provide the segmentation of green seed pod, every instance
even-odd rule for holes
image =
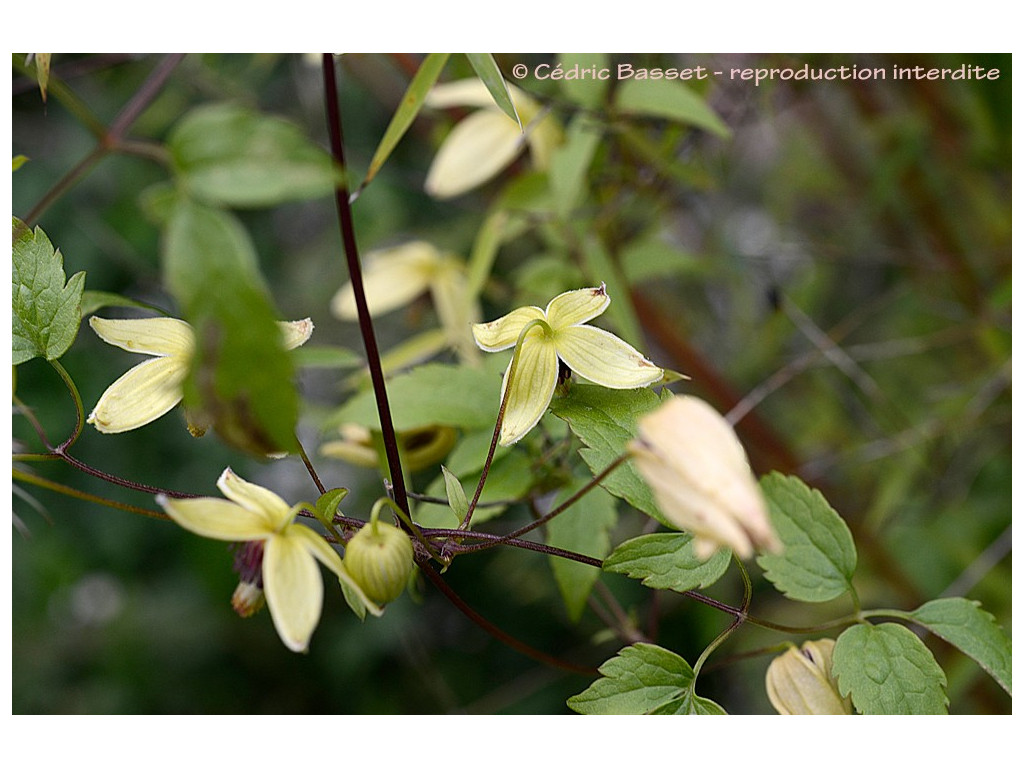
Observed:
[[[371,600],[380,604],[391,602],[399,596],[405,588],[414,565],[412,545],[407,535],[396,526],[373,519],[359,530],[346,545],[344,564],[347,571]]]

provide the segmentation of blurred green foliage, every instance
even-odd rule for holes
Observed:
[[[737,81],[722,77],[688,83],[730,130],[730,137],[616,109],[617,81],[595,89],[531,77],[517,82],[565,125],[586,119],[601,138],[582,142],[561,166],[579,177],[552,205],[544,179],[521,161],[494,182],[451,201],[435,202],[421,190],[430,160],[458,114],[424,110],[353,206],[362,251],[418,237],[467,258],[487,214],[498,204],[516,215],[482,295],[487,319],[521,303],[543,303],[560,291],[606,281],[613,299],[607,325],[640,343],[654,361],[693,377],[675,388],[744,414],[737,427],[757,472],[792,472],[822,491],[852,530],[859,555],[854,581],[864,603],[912,610],[934,597],[960,595],[979,600],[1008,631],[1011,617],[1010,556],[1010,57],[997,55],[643,55],[606,57],[638,67],[865,67],[982,65],[1002,72],[996,80]],[[172,526],[29,486],[16,486],[13,504],[13,708],[16,713],[312,713],[560,712],[591,680],[538,664],[490,638],[428,584],[390,606],[382,619],[359,623],[331,589],[308,655],[293,655],[280,644],[266,613],[240,621],[227,603],[236,582],[225,545],[193,537]],[[43,211],[38,220],[71,274],[85,270],[87,290],[113,292],[178,313],[162,282],[157,195],[169,172],[144,151],[108,155]],[[95,147],[89,127],[111,125],[162,57],[55,54],[44,106],[32,68],[14,55],[13,153],[29,157],[13,176],[13,214],[23,219]],[[193,107],[223,102],[289,119],[317,144],[327,146],[319,62],[297,55],[187,55],[129,132],[133,140],[166,142]],[[239,212],[281,318],[313,317],[316,342],[363,352],[356,325],[331,318],[328,302],[346,278],[332,198],[322,197]],[[593,610],[572,622],[543,555],[506,548],[460,560],[444,577],[484,617],[551,655],[597,667],[622,647]],[[257,461],[229,449],[212,435],[194,441],[177,411],[135,432],[111,437],[87,429],[74,450],[105,470],[144,483],[215,496],[214,481],[225,465],[295,501],[316,496],[299,460]],[[418,64],[418,56],[353,54],[338,59],[347,155],[356,189]],[[723,615],[672,593],[652,593],[627,577],[605,573],[599,579],[642,627],[657,627],[657,642],[690,662],[728,624]],[[697,691],[733,712],[767,712],[763,655],[719,665],[728,655],[777,643],[780,636],[750,627],[706,666]],[[1005,713],[1011,701],[982,670],[940,640],[925,639],[946,672],[953,713]],[[17,368],[17,393],[57,442],[73,428],[74,410],[65,387],[45,362],[36,358]],[[63,359],[89,409],[106,387],[138,359],[83,331]],[[325,439],[319,423],[347,397],[338,368],[302,369],[300,436],[310,453]],[[350,487],[342,511],[363,518],[381,491],[377,473],[312,456],[327,487]],[[787,602],[762,581],[755,582],[754,613],[788,624],[823,622],[843,609]],[[56,482],[136,505],[150,501],[53,461],[31,467]],[[384,350],[431,323],[433,309],[425,300],[377,320]],[[742,590],[734,574],[709,588],[709,595],[736,605]],[[496,55],[501,70],[553,62],[549,55]],[[15,450],[40,449],[29,423],[14,415]],[[641,533],[646,517],[621,514],[614,540]],[[464,57],[451,57],[440,80],[474,75]],[[493,523],[500,532],[530,519],[523,504]],[[547,416],[542,427],[564,431],[565,423]],[[103,316],[131,316],[135,309],[106,309]],[[423,490],[437,473],[411,478]]]

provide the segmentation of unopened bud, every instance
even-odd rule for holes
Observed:
[[[231,598],[231,606],[240,617],[247,618],[259,611],[265,604],[264,592],[262,588],[252,583],[240,581]]]
[[[768,697],[772,705],[780,714],[789,715],[811,714],[828,715],[853,714],[850,699],[841,696],[832,673],[832,655],[835,643],[831,638],[805,642],[799,649],[794,646],[771,662],[766,675],[766,688]]]
[[[407,535],[394,525],[373,520],[361,528],[346,545],[344,564],[347,571],[370,599],[379,604],[391,602],[401,594],[407,583],[413,568],[413,547]]]

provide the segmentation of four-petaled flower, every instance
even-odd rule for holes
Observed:
[[[191,532],[210,538],[226,541],[263,541],[262,579],[266,600],[277,632],[287,647],[294,651],[304,651],[319,620],[322,608],[323,582],[316,561],[323,563],[360,599],[372,614],[381,615],[381,609],[367,597],[347,572],[339,555],[324,539],[307,526],[294,522],[299,505],[291,507],[274,492],[243,480],[227,468],[216,484],[227,500],[214,498],[173,499],[163,495],[157,497],[157,501],[174,521]]]
[[[672,524],[694,535],[695,553],[702,559],[708,558],[721,546],[729,547],[739,558],[749,558],[756,549],[779,551],[781,545],[770,523],[765,500],[748,464],[744,450],[730,424],[707,403],[693,396],[675,396],[638,420],[638,437],[627,446],[636,468],[651,488],[659,508]]]
[[[447,136],[434,159],[427,176],[424,189],[435,198],[447,198],[457,196],[488,181],[513,162],[525,144],[529,146],[534,165],[541,170],[548,169],[554,150],[562,140],[562,131],[556,120],[549,115],[541,115],[541,106],[519,89],[509,85],[509,92],[524,127],[522,128],[499,108],[483,83],[474,78],[447,83],[435,87],[428,93],[425,102],[429,107],[440,108],[459,106],[480,108],[460,121]]]
[[[575,373],[597,384],[614,389],[632,389],[646,386],[663,378],[664,372],[627,343],[609,332],[585,324],[602,313],[611,302],[603,284],[599,287],[566,292],[552,299],[544,310],[534,306],[521,307],[494,321],[473,326],[474,339],[483,350],[493,352],[513,348],[525,330],[515,371],[509,385],[509,374],[512,364],[506,370],[502,387],[502,396],[509,390],[500,436],[501,446],[515,443],[537,424],[551,402],[559,376],[559,359]]]
[[[156,356],[133,367],[107,388],[86,420],[102,433],[120,433],[141,427],[164,415],[182,400],[183,386],[195,347],[195,333],[188,323],[175,318],[107,319],[92,316],[89,326],[106,342],[126,350]],[[305,344],[313,331],[313,323],[308,319],[278,323],[286,350]],[[196,436],[202,435],[206,427],[189,424],[189,429]]]

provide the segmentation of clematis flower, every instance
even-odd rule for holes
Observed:
[[[317,559],[332,571],[346,587],[350,587],[373,615],[381,615],[381,609],[368,598],[347,572],[339,555],[325,540],[311,529],[294,521],[300,505],[290,506],[274,492],[243,480],[228,467],[216,484],[227,500],[214,498],[174,499],[161,495],[156,500],[174,521],[184,528],[199,535],[223,541],[263,542],[261,577],[265,598],[278,634],[288,648],[297,652],[304,651],[319,620],[322,608],[323,582],[316,564]]]
[[[658,506],[668,520],[681,529],[694,534],[695,552],[705,560],[721,546],[729,547],[740,558],[750,558],[755,548],[776,551],[782,547],[770,523],[765,500],[747,462],[744,450],[729,423],[704,401],[692,396],[675,396],[638,420],[638,438],[630,442],[628,448],[636,468],[653,491]]]
[[[92,316],[89,325],[105,342],[129,351],[156,356],[133,367],[107,388],[86,420],[104,434],[120,433],[141,427],[164,415],[181,401],[183,394],[182,386],[188,372],[195,346],[195,337],[192,327],[182,320],[164,317],[135,319],[106,319]],[[303,345],[309,339],[313,329],[313,323],[308,318],[299,321],[278,323],[286,350]],[[190,418],[189,429],[194,436],[201,436],[206,430],[205,426],[195,424]]]
[[[559,360],[574,372],[595,383],[612,389],[631,389],[646,386],[661,379],[665,373],[624,341],[609,332],[585,324],[599,315],[608,307],[610,300],[603,286],[565,292],[551,300],[544,310],[534,306],[521,307],[494,321],[473,326],[474,339],[483,350],[493,352],[513,348],[525,329],[516,369],[510,384],[508,367],[502,385],[502,398],[506,388],[510,388],[499,440],[501,446],[515,443],[537,424],[551,402],[559,376]]]
[[[449,198],[459,195],[488,181],[513,162],[525,145],[529,146],[534,165],[542,171],[548,168],[553,151],[561,141],[562,133],[557,121],[549,115],[540,116],[541,106],[519,89],[509,85],[510,95],[523,125],[523,129],[498,107],[486,87],[479,79],[472,78],[435,86],[428,94],[424,103],[437,109],[458,106],[479,108],[456,125],[444,140],[428,172],[425,187],[427,193],[436,198]]]
[[[782,715],[852,715],[852,704],[849,698],[840,695],[837,684],[832,675],[832,659],[835,641],[831,639],[821,639],[804,643],[800,649],[794,646],[770,663],[766,676],[766,692],[773,707]]]
[[[393,248],[379,250],[367,254],[363,278],[363,285],[369,310],[372,315],[384,314],[407,304],[429,290],[448,344],[464,359],[479,355],[468,332],[470,324],[479,320],[479,307],[475,299],[470,296],[464,264],[425,241],[413,241]],[[338,291],[331,301],[331,312],[341,320],[354,320],[358,317],[353,288],[350,281]]]

